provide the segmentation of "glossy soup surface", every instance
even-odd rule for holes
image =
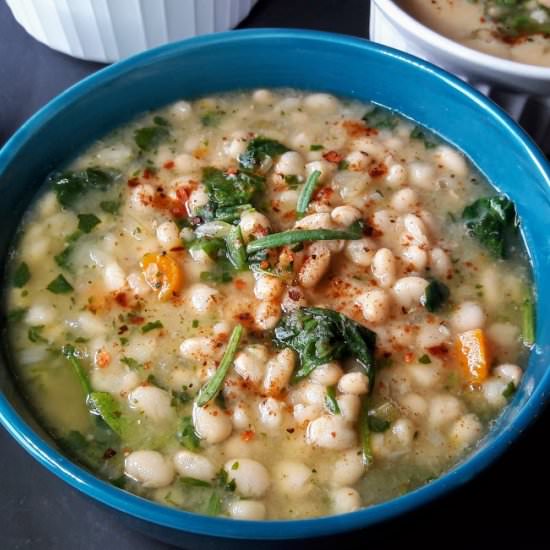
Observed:
[[[397,3],[418,20],[438,32],[466,46],[500,57],[527,64],[546,66],[550,66],[550,0],[398,0]]]
[[[68,454],[113,484],[164,504],[201,513],[251,519],[307,517],[347,512],[396,497],[439,476],[475,446],[519,384],[532,335],[529,266],[516,231],[513,204],[496,194],[461,154],[414,124],[374,105],[292,90],[259,90],[178,102],[136,120],[98,141],[50,180],[24,220],[14,253],[8,299],[11,344],[18,378],[44,424]]]

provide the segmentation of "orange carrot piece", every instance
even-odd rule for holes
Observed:
[[[469,383],[479,384],[486,380],[489,376],[490,362],[488,347],[484,331],[481,329],[474,329],[462,333],[458,336],[457,343],[457,350],[460,363],[464,376]]]

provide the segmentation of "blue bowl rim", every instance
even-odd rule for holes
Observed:
[[[387,520],[421,506],[462,485],[491,464],[516,440],[546,404],[550,387],[550,372],[546,372],[536,388],[513,421],[502,429],[495,439],[434,481],[400,497],[347,514],[300,520],[237,521],[232,519],[204,516],[166,507],[122,490],[96,477],[58,452],[32,429],[13,408],[4,395],[0,393],[0,422],[16,441],[41,464],[71,486],[104,504],[139,519],[182,532],[233,539],[279,540],[318,537],[360,529]],[[383,55],[414,66],[458,91],[507,130],[511,137],[522,144],[525,153],[546,181],[550,182],[550,168],[544,156],[525,131],[518,126],[504,111],[463,81],[438,67],[406,53],[359,38],[318,31],[270,28],[232,31],[197,37],[155,48],[106,67],[78,82],[54,98],[24,123],[0,151],[0,172],[14,158],[26,139],[44,124],[62,112],[65,106],[125,73],[164,56],[233,41],[252,41],[268,38],[318,41],[328,45],[337,44]]]

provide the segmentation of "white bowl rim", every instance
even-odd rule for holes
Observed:
[[[550,80],[550,67],[526,64],[485,53],[463,45],[433,30],[410,15],[392,0],[372,0],[379,6],[381,10],[402,26],[436,48],[444,51],[449,55],[459,59],[465,63],[476,65],[481,68],[494,70],[514,76],[542,80]]]

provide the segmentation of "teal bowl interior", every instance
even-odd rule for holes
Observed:
[[[513,198],[522,221],[522,230],[532,261],[538,301],[537,348],[531,355],[528,370],[515,397],[478,449],[459,465],[432,483],[391,501],[342,516],[293,521],[253,522],[199,516],[152,503],[104,483],[60,454],[55,445],[35,421],[27,403],[20,397],[9,372],[9,354],[3,337],[0,371],[0,421],[25,449],[63,480],[103,503],[146,523],[150,532],[181,545],[188,533],[235,539],[270,539],[314,537],[362,528],[409,510],[467,481],[504,451],[541,409],[550,388],[549,360],[550,329],[545,311],[550,307],[550,287],[543,277],[550,272],[550,241],[545,230],[550,214],[549,170],[544,157],[522,130],[496,106],[455,77],[411,56],[358,39],[308,31],[254,30],[219,34],[198,38],[152,50],[98,72],[59,96],[28,121],[0,151],[0,220],[0,259],[4,273],[11,242],[22,215],[37,193],[46,175],[97,137],[143,111],[182,98],[190,98],[218,91],[259,87],[291,87],[324,91],[378,103],[396,110],[422,124],[465,152],[496,188]]]

